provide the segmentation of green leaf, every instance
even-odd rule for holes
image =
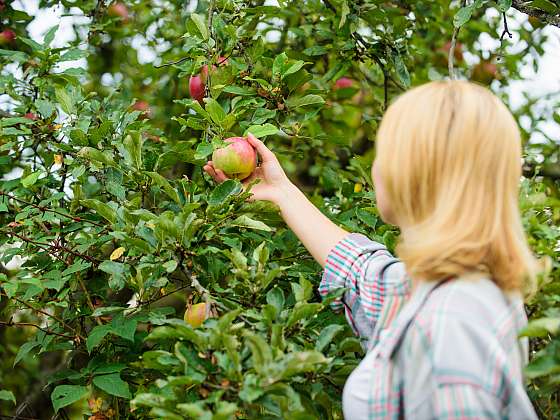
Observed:
[[[244,96],[255,96],[257,93],[256,89],[255,89],[251,87],[244,87],[240,86],[230,85],[231,86],[226,86],[223,90],[223,92],[230,93],[235,95]]]
[[[506,12],[512,5],[512,0],[497,0],[497,6],[498,10],[502,12]]]
[[[125,151],[124,156],[126,162],[134,167],[138,170],[141,170],[142,166],[142,146],[143,142],[142,137],[139,133],[134,133],[126,136],[123,142],[124,150]]]
[[[106,273],[111,274],[111,278],[109,281],[109,287],[116,290],[119,290],[123,288],[125,284],[127,276],[129,273],[128,267],[126,264],[114,261],[103,261],[98,268]]]
[[[206,104],[205,108],[214,123],[221,126],[226,117],[226,113],[218,102],[212,98],[204,98],[204,101]]]
[[[283,52],[275,57],[272,68],[272,77],[278,79],[283,73],[285,67],[288,61],[288,58],[285,52]]]
[[[559,7],[552,2],[548,0],[535,0],[528,2],[528,4],[529,8],[530,7],[539,9],[551,14],[556,14],[560,13],[560,7]]]
[[[87,57],[90,53],[86,50],[82,50],[77,48],[72,48],[62,55],[58,61],[60,62],[67,61],[72,61]]]
[[[278,128],[273,125],[269,123],[267,123],[263,125],[253,125],[246,129],[244,133],[245,137],[248,133],[250,133],[259,138],[261,138],[270,135],[274,135],[278,133],[279,132]]]
[[[123,313],[121,312],[114,316],[111,325],[111,332],[119,336],[132,342],[134,342],[134,338],[136,330],[137,324],[137,320],[132,318],[124,318]]]
[[[241,184],[235,180],[229,179],[224,182],[216,187],[212,192],[208,200],[208,204],[213,205],[221,204],[230,196],[239,193],[241,190]]]
[[[198,160],[206,159],[208,156],[212,154],[214,149],[212,143],[202,142],[197,145],[197,146],[195,154],[194,153],[194,158]]]
[[[547,317],[538,319],[531,320],[525,328],[520,331],[519,335],[529,337],[545,337],[549,334],[557,334],[560,330],[560,318],[554,318]]]
[[[293,325],[298,322],[309,318],[315,314],[322,309],[322,305],[319,303],[303,303],[299,302],[294,308],[291,313],[286,324],[287,327],[291,327]]]
[[[326,102],[321,96],[313,94],[309,94],[302,97],[289,98],[286,102],[289,108],[295,109],[295,108],[312,105],[323,104]]]
[[[259,230],[265,231],[269,232],[275,230],[264,223],[260,221],[252,219],[245,215],[241,215],[230,223],[231,226],[236,226],[249,228]]]
[[[99,215],[107,220],[112,223],[115,223],[117,216],[115,210],[110,206],[106,203],[93,199],[84,199],[80,200],[80,204],[91,209],[95,210]]]
[[[147,172],[146,174],[151,178],[154,183],[163,189],[166,194],[178,204],[181,204],[179,196],[177,192],[171,185],[168,180],[158,173],[156,172]]]
[[[93,328],[90,332],[86,340],[86,348],[91,355],[92,350],[100,344],[104,338],[111,330],[111,326],[106,324],[104,325],[98,325]]]
[[[323,55],[327,54],[329,50],[328,48],[323,46],[316,45],[311,47],[307,48],[303,51],[304,54],[310,56],[316,56]]]
[[[75,108],[75,102],[72,95],[68,91],[65,87],[57,87],[55,90],[55,96],[60,105],[64,112],[70,115],[74,113],[76,109]]]
[[[287,76],[297,72],[298,71],[305,65],[305,61],[298,60],[282,71],[282,79],[283,79]]]
[[[280,313],[283,309],[285,301],[284,294],[281,288],[277,287],[273,287],[266,295],[266,299],[267,303],[275,307],[278,313]]]
[[[97,149],[90,147],[84,147],[76,154],[80,157],[102,163],[108,166],[116,166],[112,156],[109,151],[103,152]]]
[[[27,176],[21,180],[22,185],[26,188],[28,188],[36,183],[41,173],[42,172],[38,171]]]
[[[465,6],[460,8],[459,10],[455,15],[453,19],[453,23],[456,28],[458,28],[462,26],[469,21],[472,15],[474,8],[474,4],[470,4],[472,5]]]
[[[252,356],[253,365],[256,371],[260,373],[264,371],[268,365],[272,362],[272,352],[270,347],[264,340],[261,336],[249,332],[245,332],[246,341],[251,351],[253,358]]]
[[[93,383],[95,386],[111,395],[127,399],[130,399],[132,396],[129,387],[128,383],[122,380],[119,373],[110,374],[93,377]]]
[[[314,348],[318,351],[323,351],[334,338],[337,334],[344,330],[344,326],[336,324],[332,324],[324,328],[319,335]]]
[[[50,45],[54,39],[54,38],[59,27],[59,25],[57,25],[48,30],[48,31],[45,35],[43,43],[44,47],[46,47],[50,46]]]
[[[83,398],[89,393],[88,388],[84,386],[74,385],[58,385],[53,391],[51,395],[52,403],[56,413],[59,409],[69,405]]]
[[[11,391],[5,390],[0,390],[0,400],[11,401],[12,401],[14,405],[16,404],[16,400],[14,395]]]
[[[395,67],[395,71],[399,80],[406,88],[410,87],[411,82],[409,73],[403,60],[401,54],[395,54],[393,57]]]
[[[15,365],[27,355],[31,350],[40,345],[41,344],[35,341],[31,341],[23,344],[19,349],[14,361],[13,365],[15,368]]]
[[[192,20],[196,26],[202,37],[205,41],[209,39],[209,33],[208,28],[206,24],[205,18],[198,14],[195,13],[191,14],[191,20]]]

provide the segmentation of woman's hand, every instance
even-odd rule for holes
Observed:
[[[264,200],[273,202],[279,204],[281,198],[285,195],[287,190],[293,187],[273,152],[265,146],[263,142],[249,133],[248,138],[249,143],[255,148],[260,158],[261,164],[258,166],[250,177],[242,182],[246,186],[256,179],[260,181],[251,187],[252,200]],[[216,182],[220,183],[229,178],[219,169],[215,168],[211,160],[203,168]]]
[[[324,266],[329,252],[340,240],[346,236],[347,232],[336,225],[318,210],[294,184],[292,184],[281,167],[275,155],[257,138],[249,133],[248,140],[257,151],[261,159],[261,164],[248,179],[243,182],[245,186],[256,178],[261,181],[252,187],[253,199],[271,201],[279,206],[282,217],[320,265]],[[227,176],[220,170],[215,168],[210,160],[203,168],[215,181],[220,183],[226,180]]]

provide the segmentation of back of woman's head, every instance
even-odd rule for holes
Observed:
[[[413,89],[399,97],[389,108],[379,128],[376,161],[395,222],[401,227],[401,239],[397,250],[413,278],[432,280],[459,275],[473,271],[487,271],[503,290],[526,290],[536,271],[536,261],[529,250],[523,231],[518,205],[518,191],[521,174],[521,139],[515,120],[503,103],[486,88],[464,81],[442,81],[429,83]]]

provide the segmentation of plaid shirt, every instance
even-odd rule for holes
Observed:
[[[345,387],[343,401],[345,417],[349,419],[409,418],[419,419],[537,419],[524,388],[522,370],[527,361],[527,340],[518,340],[517,333],[527,322],[521,298],[504,294],[491,280],[482,277],[460,278],[444,282],[421,282],[411,294],[411,282],[405,271],[404,264],[390,254],[384,246],[357,234],[350,234],[336,245],[329,254],[319,290],[323,296],[338,288],[348,288],[343,297],[332,304],[334,309],[344,309],[349,323],[357,335],[364,339],[364,346],[368,351],[365,357],[349,378]]]

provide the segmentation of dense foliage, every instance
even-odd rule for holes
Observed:
[[[59,29],[55,22],[38,43],[27,33],[32,18],[22,11],[20,2],[0,1],[0,169],[3,179],[0,188],[0,414],[49,418],[56,412],[60,417],[200,419],[253,418],[341,418],[341,391],[346,377],[364,354],[342,316],[332,313],[315,292],[321,271],[269,203],[248,201],[237,180],[216,186],[200,169],[221,139],[250,131],[264,140],[277,154],[288,173],[322,211],[349,230],[364,233],[393,249],[399,232],[379,220],[369,174],[377,125],[389,101],[410,86],[448,76],[448,70],[489,85],[507,101],[506,88],[527,64],[537,66],[546,39],[544,22],[555,24],[560,4],[552,0],[524,2],[523,11],[533,15],[529,21],[506,0],[451,3],[445,1],[299,0],[134,1],[111,4],[102,0],[40,0],[40,7],[58,6],[74,22],[75,40],[60,47],[53,43]],[[542,130],[542,123],[560,124],[560,114],[553,112],[559,98],[527,98],[515,112],[521,123],[527,148],[521,202],[530,243],[537,255],[549,257],[550,272],[527,307],[532,321],[525,334],[532,337],[529,391],[540,416],[559,416],[560,348],[560,273],[558,260],[560,233],[560,156],[558,144]],[[197,329],[182,320],[186,306],[207,302],[210,318]],[[189,76],[201,74],[207,64],[204,101],[189,98]],[[483,49],[481,35],[503,40],[495,50]],[[453,64],[448,63],[448,51],[454,43]]]

